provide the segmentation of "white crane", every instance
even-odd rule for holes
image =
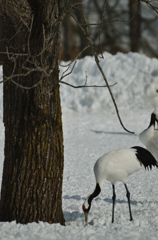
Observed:
[[[84,212],[86,225],[88,224],[88,211],[89,213],[91,207],[91,203],[94,198],[98,196],[101,191],[104,181],[107,180],[111,182],[113,191],[113,195],[112,200],[113,200],[112,213],[112,224],[114,221],[114,210],[116,197],[115,188],[115,183],[118,181],[123,182],[126,190],[128,202],[130,218],[130,222],[131,221],[133,220],[132,215],[130,203],[130,193],[127,187],[126,182],[127,178],[132,174],[144,168],[152,169],[152,166],[156,166],[158,169],[158,163],[156,160],[149,151],[141,147],[136,146],[128,149],[121,149],[114,151],[112,151],[104,155],[97,160],[94,166],[94,170],[96,181],[96,187],[93,193],[87,197],[83,204],[82,208]]]
[[[158,129],[155,128],[156,122],[158,122],[158,114],[155,110],[151,115],[150,123],[147,129],[146,129],[142,132],[139,134],[139,138],[140,140],[152,154],[156,159],[158,162]]]

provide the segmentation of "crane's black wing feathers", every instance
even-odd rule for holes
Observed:
[[[152,169],[152,165],[153,166],[158,168],[158,163],[157,161],[151,153],[146,149],[142,147],[138,146],[135,146],[131,148],[136,149],[136,155],[138,159],[140,162],[141,163],[144,165],[145,169],[147,168],[148,169]]]

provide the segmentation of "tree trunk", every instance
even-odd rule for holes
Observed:
[[[9,52],[15,53],[4,57],[3,72],[5,81],[4,86],[4,114],[5,136],[5,155],[2,184],[0,206],[0,221],[10,221],[15,220],[20,223],[44,221],[51,223],[60,223],[64,225],[65,223],[62,211],[62,187],[64,158],[61,112],[58,76],[58,57],[60,32],[61,14],[61,1],[54,0],[40,1],[18,0],[13,2],[9,0],[6,3],[2,0],[3,11],[7,14],[3,18],[3,22],[5,31],[3,32]],[[7,79],[6,76],[13,76]],[[26,54],[27,56],[21,54]]]
[[[138,52],[140,47],[140,41],[141,27],[140,10],[140,3],[139,1],[136,5],[135,0],[129,0],[129,10],[130,26],[130,39],[131,51],[136,52]]]

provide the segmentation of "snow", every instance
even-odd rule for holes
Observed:
[[[133,239],[154,240],[158,240],[158,173],[156,168],[151,171],[143,170],[134,174],[128,179],[127,183],[131,196],[131,207],[134,220],[130,222],[125,188],[122,183],[116,183],[116,197],[115,222],[111,224],[112,202],[112,190],[111,183],[105,182],[101,193],[97,198],[93,200],[91,209],[89,215],[89,224],[85,228],[84,215],[82,209],[82,205],[86,197],[93,192],[95,185],[95,180],[93,170],[94,164],[99,157],[108,151],[121,148],[127,148],[138,145],[143,146],[139,139],[138,134],[148,126],[153,108],[145,97],[144,89],[148,83],[158,83],[158,60],[149,58],[143,55],[132,53],[125,54],[119,53],[114,56],[108,53],[104,53],[104,59],[100,59],[100,63],[110,84],[118,83],[111,88],[118,106],[122,120],[126,128],[136,133],[133,135],[128,133],[123,130],[119,122],[108,92],[107,88],[90,88],[74,89],[65,85],[61,85],[61,99],[63,114],[63,123],[65,154],[64,174],[63,185],[63,210],[66,223],[65,227],[58,224],[50,224],[42,222],[36,223],[31,223],[24,225],[13,222],[0,222],[0,240],[18,239],[23,240],[31,239],[34,240],[61,240],[59,239],[91,240],[95,239],[124,240]],[[79,85],[84,84],[87,76],[87,84],[90,85],[94,84],[101,85],[105,84],[92,57],[86,57],[77,62],[76,67],[73,72],[68,78],[63,80],[75,85]],[[0,180],[2,177],[2,171],[4,155],[4,131],[2,119],[3,112],[2,107],[2,89],[0,95],[0,128],[1,132],[0,139]]]

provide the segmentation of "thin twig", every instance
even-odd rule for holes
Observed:
[[[105,19],[106,21],[99,23],[90,23],[84,24],[84,23],[80,25],[83,26],[88,26],[86,25],[91,26],[97,26],[95,27],[106,25],[110,23],[118,22],[121,23],[130,23],[133,19],[135,17],[130,18],[132,19],[126,20],[121,20],[117,19],[111,20]]]
[[[28,54],[31,54],[30,47],[30,39],[32,31],[33,24],[34,16],[35,15],[32,15],[30,27],[28,30],[29,35],[28,36],[27,44],[28,50]]]
[[[30,90],[37,87],[40,83],[41,84],[43,79],[41,77],[41,80],[37,81],[39,82],[35,84],[30,87],[27,87],[22,85],[18,83],[12,79],[11,78],[11,82],[18,86],[19,87],[20,87],[26,90]]]
[[[154,6],[151,4],[149,3],[152,1],[144,0],[136,0],[136,3],[140,1],[145,2],[147,6],[157,13],[158,15],[158,7]]]
[[[28,53],[21,53],[7,52],[0,52],[0,54],[9,55],[7,54],[11,55],[15,56],[13,55],[18,56],[28,56]]]
[[[90,0],[84,0],[86,1],[76,3],[72,5],[70,9],[68,10],[71,11],[74,7],[75,9],[77,5],[81,5],[84,4]]]
[[[80,55],[87,49],[91,46],[89,45],[87,46],[81,51],[80,52],[71,62],[66,65],[64,65],[60,64],[61,67],[66,67],[70,66],[73,62],[77,60]]]
[[[10,80],[17,77],[25,77],[29,75],[30,73],[35,72],[42,72],[46,75],[48,76],[48,75],[45,71],[44,69],[40,68],[33,68],[31,69],[27,69],[29,70],[25,73],[22,73],[12,74],[8,77],[4,76],[5,81],[6,80]]]
[[[73,65],[71,71],[69,73],[65,74],[69,69],[71,65],[68,65],[68,68],[63,72],[61,77],[59,81],[61,82],[61,80],[69,75],[73,72],[73,70],[77,62],[76,60]],[[65,74],[65,75],[64,74]]]

